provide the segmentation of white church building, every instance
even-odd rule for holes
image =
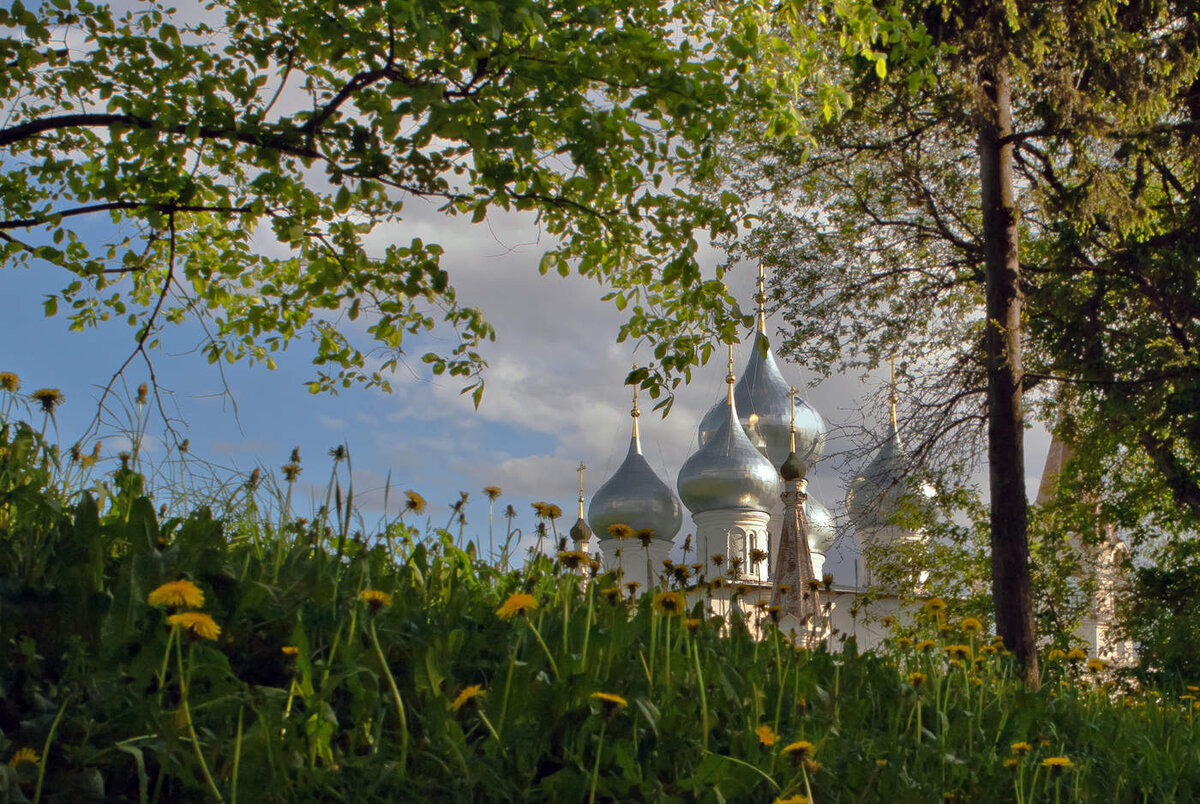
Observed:
[[[908,590],[886,589],[873,578],[870,556],[885,553],[893,545],[927,537],[897,525],[895,516],[907,495],[922,492],[910,479],[911,466],[897,427],[894,380],[887,434],[871,459],[850,484],[845,496],[846,517],[863,554],[855,585],[834,582],[823,569],[838,534],[833,514],[807,491],[807,479],[824,453],[827,426],[820,413],[803,401],[781,371],[766,336],[763,279],[760,270],[756,341],[740,377],[735,376],[732,347],[728,356],[728,393],[709,410],[698,425],[697,448],[683,464],[673,490],[655,472],[642,454],[636,389],[633,398],[631,436],[625,460],[594,494],[584,521],[581,485],[579,520],[570,532],[577,550],[599,549],[605,569],[617,569],[630,588],[646,590],[657,584],[672,556],[682,556],[691,589],[689,602],[706,599],[711,614],[726,616],[737,605],[751,624],[770,614],[785,632],[808,642],[854,637],[862,651],[877,645],[886,634],[884,619],[906,617],[904,600],[923,597],[917,577]],[[1113,534],[1095,554],[1102,571],[1100,589],[1092,613],[1077,632],[1094,654],[1122,661],[1129,648],[1107,644],[1114,559],[1122,547]],[[1039,503],[1065,460],[1061,446],[1054,446],[1048,460]],[[679,539],[685,506],[694,525],[694,536]]]

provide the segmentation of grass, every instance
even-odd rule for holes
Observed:
[[[1043,687],[1029,690],[1014,678],[1009,658],[975,629],[918,612],[915,629],[892,637],[882,651],[859,655],[851,642],[840,649],[798,650],[773,628],[756,640],[744,621],[709,619],[696,601],[677,613],[649,593],[632,600],[616,578],[573,557],[538,557],[508,572],[479,560],[472,544],[461,548],[449,532],[418,533],[400,521],[386,523],[379,538],[353,538],[345,528],[280,519],[216,520],[203,508],[181,517],[160,517],[134,469],[124,466],[108,479],[112,492],[98,498],[60,468],[34,428],[0,423],[0,797],[7,801],[738,801],[896,802],[1189,801],[1200,795],[1200,714],[1190,693],[1128,689],[1082,661],[1048,657]],[[155,589],[181,579],[197,589],[173,603]],[[349,523],[349,502],[336,521]]]

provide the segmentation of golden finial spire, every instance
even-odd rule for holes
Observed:
[[[588,467],[581,461],[576,471],[579,473],[579,495],[578,499],[579,511],[579,518],[583,520],[584,512],[584,501],[583,478],[583,473]]]
[[[795,401],[798,391],[794,386],[789,388],[789,394],[791,406],[790,431],[790,452],[795,454]]]
[[[757,292],[754,297],[757,307],[757,328],[759,333],[765,335],[766,331],[765,324],[765,304],[766,300],[765,291],[765,278],[764,269],[760,261],[759,268],[759,273],[757,281]]]
[[[890,414],[893,431],[898,431],[897,420],[897,409],[898,397],[896,388],[895,367],[895,356],[891,356],[891,378],[890,382],[891,388],[889,396]]]
[[[733,344],[728,344],[728,373],[726,379],[728,386],[728,402],[731,407],[734,405],[734,384],[736,380],[734,372],[734,363]]]
[[[631,415],[633,419],[633,427],[632,431],[634,439],[639,437],[638,419],[640,416],[640,412],[638,404],[638,383],[634,381],[633,386]],[[633,368],[636,372],[638,368],[638,364],[634,363]]]

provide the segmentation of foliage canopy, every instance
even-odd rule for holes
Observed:
[[[313,391],[363,383],[384,386],[401,353],[437,324],[456,333],[454,346],[422,355],[434,372],[460,376],[478,400],[482,390],[480,344],[495,336],[482,311],[458,298],[439,245],[409,234],[421,213],[483,221],[493,211],[527,212],[550,238],[539,270],[596,278],[629,316],[620,337],[653,338],[662,373],[670,377],[707,356],[711,334],[729,338],[740,317],[718,280],[703,280],[696,256],[700,239],[735,235],[745,210],[737,197],[710,188],[718,158],[716,142],[736,117],[766,125],[777,116],[773,91],[748,79],[743,62],[767,35],[765,6],[743,2],[724,15],[698,2],[482,2],[330,2],[215,0],[184,14],[154,1],[123,12],[89,0],[52,0],[29,9],[19,1],[0,11],[0,105],[6,116],[0,132],[0,263],[63,269],[63,288],[44,302],[48,315],[64,309],[72,328],[85,329],[112,318],[128,320],[143,356],[167,322],[199,321],[207,359],[273,363],[272,355],[298,339],[311,339],[318,371]]]

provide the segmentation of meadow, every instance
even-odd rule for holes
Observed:
[[[205,506],[177,516],[155,506],[133,455],[101,475],[87,453],[50,446],[39,427],[0,421],[0,800],[7,802],[345,801],[1064,802],[1192,801],[1200,797],[1200,706],[1194,687],[1148,690],[1079,653],[1045,655],[1042,686],[1031,690],[1015,677],[1009,656],[979,622],[937,604],[916,610],[880,651],[860,654],[851,640],[801,650],[774,627],[767,609],[728,621],[709,617],[693,580],[665,576],[661,588],[634,591],[579,552],[532,556],[509,569],[481,560],[474,545],[445,530],[418,528],[422,499],[410,492],[403,512],[371,533],[356,532],[340,490],[312,521],[289,514],[293,471],[273,509],[251,504],[256,488],[239,487],[237,511],[216,519]]]

